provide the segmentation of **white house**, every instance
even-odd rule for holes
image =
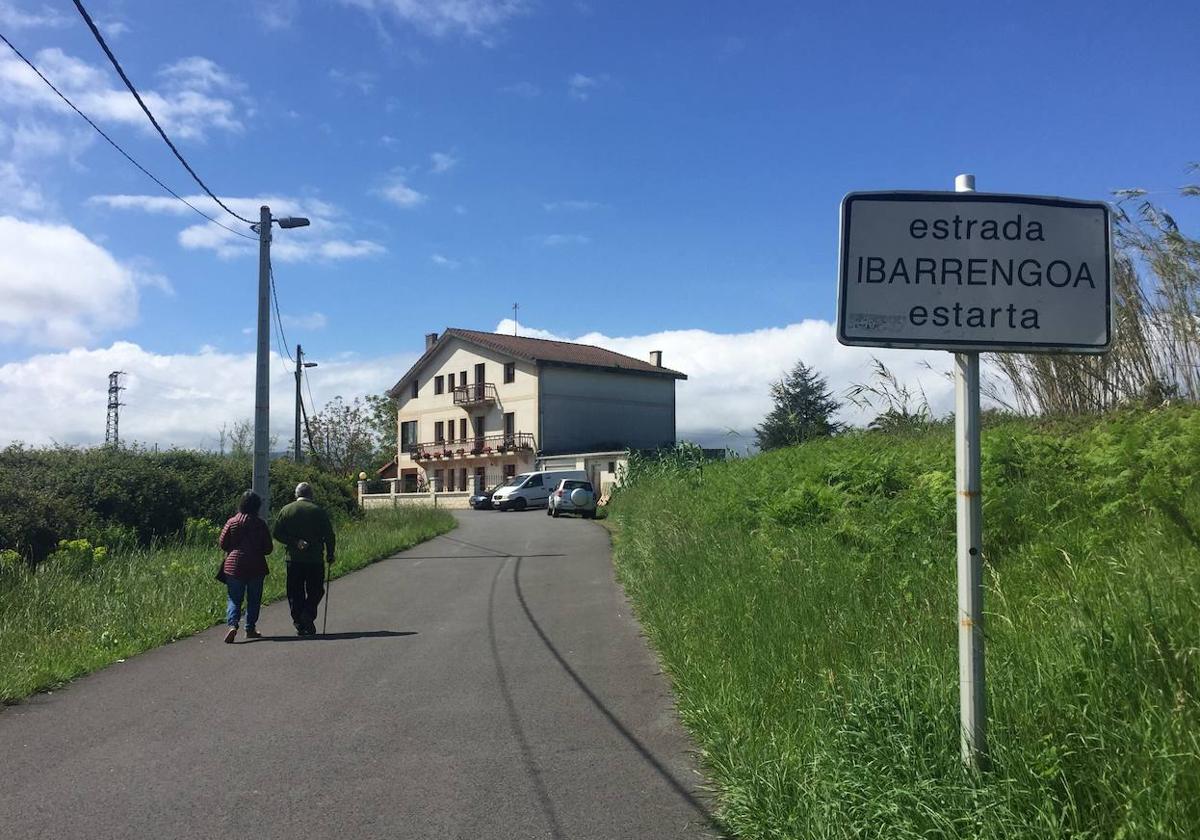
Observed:
[[[543,466],[587,469],[599,488],[610,483],[626,450],[669,446],[675,443],[675,382],[688,377],[662,365],[662,352],[654,351],[646,361],[594,346],[452,328],[426,336],[424,354],[388,393],[398,403],[397,491],[401,493],[436,491],[456,494],[499,483],[506,477]]]

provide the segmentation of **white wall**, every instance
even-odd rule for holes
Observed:
[[[412,460],[407,452],[399,451],[400,423],[415,420],[417,424],[417,442],[433,442],[436,422],[454,423],[454,432],[445,434],[448,439],[459,439],[460,419],[467,419],[467,437],[473,437],[472,417],[483,415],[483,435],[501,434],[504,430],[503,415],[508,412],[514,413],[514,432],[537,434],[537,417],[538,391],[536,366],[530,363],[513,359],[452,337],[429,359],[418,373],[418,397],[411,397],[411,383],[397,396],[398,414],[397,434],[398,464],[401,469],[420,468],[423,472],[426,465]],[[485,363],[485,382],[495,384],[497,400],[494,404],[465,407],[455,405],[452,391],[448,385],[448,374],[454,373],[457,387],[462,371],[467,373],[467,384],[475,384],[475,364]],[[515,382],[503,383],[503,367],[506,362],[516,362]],[[435,394],[434,378],[441,375],[446,386],[442,394]],[[471,471],[475,462],[455,459],[454,466],[466,466]],[[492,467],[509,462],[492,458]]]

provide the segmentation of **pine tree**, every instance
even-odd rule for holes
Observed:
[[[842,427],[831,419],[840,406],[830,392],[824,379],[799,360],[785,377],[770,386],[774,406],[761,425],[755,428],[758,448],[763,451],[796,444],[816,437],[833,435]]]

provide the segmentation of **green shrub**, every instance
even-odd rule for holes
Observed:
[[[203,519],[220,524],[235,512],[239,496],[251,485],[252,467],[250,460],[182,450],[155,452],[129,448],[78,449],[74,448],[32,449],[14,445],[0,451],[0,548],[13,550],[36,562],[53,552],[61,539],[84,538],[95,544],[126,550],[136,545],[147,546],[154,540],[184,537],[188,519]],[[323,472],[315,466],[278,460],[271,463],[271,508],[274,512],[293,499],[294,486],[304,480],[312,485],[317,498],[339,522],[358,515],[353,482]]]

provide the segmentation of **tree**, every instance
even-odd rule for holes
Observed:
[[[351,403],[346,403],[341,396],[336,396],[320,412],[309,418],[309,427],[312,438],[311,454],[327,469],[347,475],[357,474],[359,470],[376,469],[375,457],[378,450],[376,429],[372,422],[371,409],[358,397]]]
[[[763,451],[797,444],[816,437],[833,435],[842,427],[831,420],[832,416],[840,407],[830,392],[824,379],[800,360],[785,377],[771,384],[771,395],[775,405],[761,425],[755,428],[757,446]]]

